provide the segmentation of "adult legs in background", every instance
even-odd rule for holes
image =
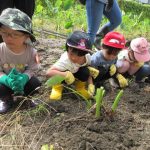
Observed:
[[[35,5],[35,0],[14,0],[14,6],[18,9],[24,12],[25,12],[31,19],[34,13]]]
[[[13,0],[0,0],[0,15],[2,11],[7,8],[13,8],[14,4],[13,6]]]
[[[13,8],[13,0],[0,0],[0,15],[4,9],[9,8]],[[0,34],[0,43],[4,41],[3,40]]]
[[[100,25],[102,19],[104,7],[105,7],[105,4],[100,2],[96,0],[86,0],[86,13],[87,17],[88,31],[88,32],[92,45],[94,42],[95,37]]]
[[[90,39],[93,45],[96,35],[96,34],[98,35],[102,34],[103,36],[114,29],[121,23],[122,19],[122,17],[120,9],[116,0],[114,0],[113,6],[111,10],[108,12],[106,12],[104,8],[105,8],[105,4],[96,0],[87,0],[86,3],[87,18],[88,28],[88,32]],[[106,16],[109,21],[109,22],[102,27],[98,32],[98,28],[99,29],[103,14],[105,16]]]

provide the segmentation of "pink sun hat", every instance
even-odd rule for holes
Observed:
[[[143,37],[139,37],[141,38],[136,38],[132,40],[130,46],[131,48],[134,52],[134,56],[137,61],[142,62],[146,62],[150,60],[150,56],[149,47],[148,41]]]

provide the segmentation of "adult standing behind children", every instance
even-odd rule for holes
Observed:
[[[0,14],[4,9],[9,8],[16,8],[22,11],[27,14],[31,19],[34,13],[35,5],[35,0],[0,0]]]
[[[39,66],[38,61],[38,56],[37,52],[32,46],[27,43],[35,42],[35,38],[31,31],[32,31],[32,23],[30,17],[28,16],[23,12],[17,9],[13,8],[6,8],[2,13],[0,17],[0,34],[2,37],[4,42],[0,44],[0,113],[4,113],[8,111],[13,105],[14,104],[14,100],[13,96],[14,94],[18,95],[19,94],[27,96],[28,95],[32,93],[35,89],[41,85],[40,81],[35,77],[35,73],[38,69]]]
[[[95,47],[98,49],[100,49],[101,40],[108,32],[113,30],[114,29],[119,25],[121,24],[122,20],[122,15],[120,9],[118,5],[117,0],[79,0],[81,1],[85,1],[86,5],[87,19],[88,28],[88,32],[92,45],[94,42]],[[99,29],[100,25],[103,15],[109,20],[109,22],[103,26],[103,27]]]

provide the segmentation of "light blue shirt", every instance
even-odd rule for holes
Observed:
[[[106,60],[103,55],[102,50],[101,50],[99,51],[98,51],[91,56],[91,66],[92,66],[98,69],[98,67],[103,67],[107,70],[109,70],[109,69],[111,65],[116,63],[116,60]]]

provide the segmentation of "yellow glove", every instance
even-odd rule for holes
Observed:
[[[141,67],[145,64],[142,62],[136,62],[133,64],[137,67]]]
[[[110,67],[109,74],[110,72],[110,76],[112,76],[116,73],[116,69],[117,70],[115,65],[113,63]]]
[[[66,72],[67,74],[65,78],[65,82],[69,85],[72,84],[75,80],[74,75],[69,71]]]
[[[90,96],[93,96],[95,92],[95,86],[93,84],[89,84],[88,87],[88,92]]]
[[[121,88],[123,88],[127,86],[128,86],[128,82],[126,78],[120,74],[117,74],[116,78],[118,79],[119,84]]]
[[[90,72],[90,75],[95,79],[99,74],[99,70],[95,68],[89,66],[88,68]]]

